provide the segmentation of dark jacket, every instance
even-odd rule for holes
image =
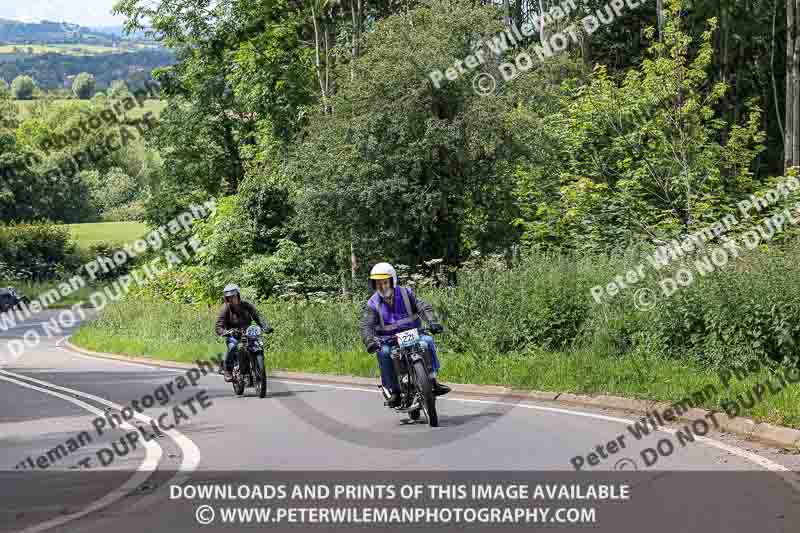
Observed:
[[[379,307],[388,305],[381,296],[376,293],[363,307],[360,323],[360,333],[365,346],[368,350],[371,345],[376,343],[380,344],[380,337],[376,335],[376,330],[380,324],[380,317],[377,310],[370,305],[370,302],[377,303]],[[400,287],[400,290],[404,290],[408,292],[409,299],[412,313],[416,313],[425,322],[429,324],[438,322],[433,311],[432,305],[415,296],[411,289]],[[403,305],[402,299],[398,298],[396,294],[393,302],[394,306]]]
[[[267,322],[263,320],[254,306],[248,302],[244,301],[240,301],[238,312],[234,312],[231,305],[227,303],[224,304],[217,319],[215,328],[217,335],[222,335],[224,330],[237,328],[242,329],[246,329],[254,320],[263,330],[268,331],[272,329]]]

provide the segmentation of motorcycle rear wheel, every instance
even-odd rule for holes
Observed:
[[[431,427],[438,427],[438,414],[436,410],[435,397],[429,376],[424,364],[418,360],[414,365],[416,386],[423,399],[423,408],[427,416],[428,422]]]

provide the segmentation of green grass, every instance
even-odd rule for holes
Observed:
[[[99,55],[134,52],[147,49],[153,47],[147,45],[134,43],[124,45],[118,48],[102,45],[74,43],[52,43],[50,44],[12,44],[0,46],[0,54],[16,54],[22,56],[28,55],[28,48],[31,48],[34,55],[49,53],[53,53],[76,56]],[[16,53],[13,48],[17,49]]]
[[[618,356],[584,348],[559,351],[531,350],[510,354],[455,349],[459,341],[452,333],[447,332],[437,339],[443,366],[442,379],[447,382],[500,385],[533,390],[616,395],[668,402],[677,402],[710,384],[722,393],[705,399],[703,407],[721,410],[721,401],[747,391],[756,383],[765,379],[766,373],[752,375],[742,382],[734,381],[728,390],[724,390],[716,371],[690,360],[661,357],[639,352]],[[184,305],[133,298],[106,308],[98,320],[83,325],[72,340],[78,345],[94,350],[185,362],[209,358],[223,352],[223,344],[212,332],[217,309],[192,307]],[[375,358],[364,351],[357,333],[358,305],[332,302],[327,304],[302,306],[277,301],[258,305],[276,330],[268,339],[268,367],[277,369],[373,377],[378,376]],[[741,413],[760,421],[800,428],[800,385],[791,385],[777,395],[767,395],[766,400]]]
[[[47,282],[13,281],[0,280],[0,287],[13,287],[20,293],[33,300],[52,289],[57,289],[59,281]],[[80,302],[88,302],[91,294],[98,289],[96,287],[87,285],[78,289],[57,302],[57,303],[50,308],[62,308],[69,307]]]
[[[44,104],[58,106],[66,104],[79,104],[88,105],[90,102],[68,98],[55,98],[50,99],[15,100],[20,120],[24,120],[30,117],[36,104]],[[149,99],[144,101],[142,106],[138,105],[126,113],[127,118],[132,119],[136,119],[140,118],[150,111],[157,118],[166,106],[166,102],[158,99]]]
[[[145,235],[147,228],[144,223],[136,222],[102,222],[100,223],[88,223],[67,225],[71,233],[82,248],[87,248],[93,244],[100,242],[108,242],[122,244],[133,241]]]

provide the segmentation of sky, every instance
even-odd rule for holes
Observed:
[[[102,26],[119,25],[124,21],[124,17],[111,15],[110,11],[116,0],[0,0],[0,18],[31,22],[43,19],[60,22],[62,21],[89,27],[94,26]]]

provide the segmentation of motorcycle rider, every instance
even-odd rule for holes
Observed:
[[[390,356],[391,348],[387,341],[399,332],[422,327],[421,319],[429,324],[431,333],[436,334],[443,330],[442,326],[435,318],[432,306],[415,296],[411,288],[398,286],[396,271],[390,263],[377,263],[370,272],[370,286],[375,292],[364,307],[360,325],[362,339],[369,353],[377,353],[382,384],[391,394],[387,404],[391,407],[399,406],[400,399],[398,378]],[[440,367],[433,338],[428,335],[420,335],[420,340],[426,347],[431,355],[432,367],[431,378],[434,392],[437,396],[447,394],[451,389],[437,381],[436,376]]]
[[[246,329],[254,321],[260,326],[265,333],[271,333],[275,330],[266,321],[262,319],[255,307],[250,303],[242,300],[239,286],[235,284],[227,284],[223,290],[224,304],[217,319],[215,329],[217,335],[226,337],[227,350],[223,370],[225,382],[231,382],[233,378],[232,373],[236,358],[239,339],[237,335],[231,334],[227,330],[236,329]],[[248,386],[252,386],[252,378],[248,372]]]

